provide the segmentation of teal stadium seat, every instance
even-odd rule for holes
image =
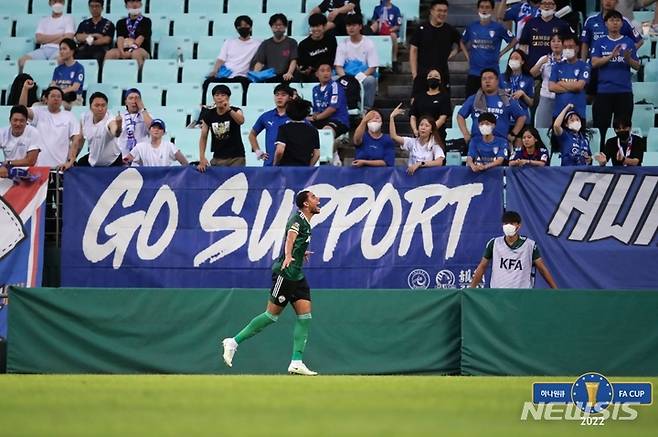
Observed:
[[[158,59],[177,59],[179,48],[181,51],[184,59],[193,59],[194,40],[190,37],[185,37],[167,36],[160,39],[158,51]]]
[[[139,89],[145,107],[150,111],[153,107],[162,106],[163,89],[159,83],[132,83],[124,82],[119,85],[122,92],[129,89],[134,88]]]
[[[152,38],[151,36],[152,43],[159,42],[162,38],[170,36],[170,27],[171,19],[168,15],[156,14],[148,17],[152,20]]]
[[[259,107],[247,106],[243,108],[243,112],[245,119],[243,126],[250,130],[254,127],[253,126],[257,120],[263,113],[268,111],[273,108],[273,104],[269,107]]]
[[[462,107],[462,105],[455,105],[455,106],[453,110],[451,121],[451,127],[454,128],[459,128],[457,121],[457,116]],[[469,122],[470,117],[465,119],[466,120],[466,124],[470,129]]]
[[[642,165],[645,167],[653,167],[658,166],[658,152],[645,152]]]
[[[147,59],[144,64],[142,72],[142,82],[152,82],[159,83],[164,85],[168,83],[178,83],[178,76],[179,68],[176,60],[166,59],[159,59],[155,60],[151,59]]]
[[[245,152],[246,166],[251,167],[258,167],[262,166],[262,161],[259,161],[254,154],[251,149],[251,145],[248,138],[249,133],[251,129],[247,127],[243,124],[241,128],[241,135]],[[259,135],[259,144],[264,145],[264,136]]]
[[[0,51],[1,59],[18,60],[21,56],[35,49],[35,44],[34,37],[6,37],[4,38],[0,38]]]
[[[650,58],[652,55],[652,44],[651,40],[647,39],[645,39],[643,44],[637,51],[637,55],[639,58],[648,57]]]
[[[215,59],[196,59],[192,60],[185,60],[183,67],[182,78],[182,83],[196,83],[201,84],[212,70],[215,63]]]
[[[190,162],[194,162],[199,161],[199,139],[201,130],[197,128],[193,129],[181,129],[173,133],[173,139],[176,146],[186,158]],[[208,146],[206,149],[206,157],[208,160],[212,159],[212,153],[210,149],[210,135],[209,137]]]
[[[34,15],[45,16],[51,14],[51,8],[48,0],[32,0],[32,5],[31,14]],[[12,0],[20,2],[22,0]],[[65,2],[65,5],[69,2]]]
[[[128,82],[132,82],[136,83],[138,80],[138,66],[136,61],[132,60],[106,60],[104,62],[102,76],[102,83],[115,84],[122,84]]]
[[[83,85],[83,89],[87,90],[90,85],[98,83],[99,75],[99,66],[97,60],[94,59],[90,60],[76,60],[81,64],[82,64],[85,70],[85,80]]]
[[[266,13],[271,14],[282,12],[286,13],[287,12],[294,13],[303,12],[303,0],[266,0]],[[314,6],[311,6],[306,8],[309,10]]]
[[[647,144],[646,151],[649,152],[658,152],[658,128],[656,127],[652,127],[651,129],[650,127],[647,137]]]
[[[460,152],[454,151],[449,151],[446,155],[446,165],[449,166],[461,166],[462,164],[462,157]]]
[[[635,104],[633,112],[632,121],[633,127],[641,129],[642,133],[646,133],[652,127],[654,127],[655,109],[653,105],[639,105]]]
[[[89,86],[86,94],[87,98],[87,105],[89,102],[89,97],[95,92],[101,92],[108,97],[108,108],[115,108],[117,107],[121,109],[122,104],[121,99],[121,89],[118,85],[114,84],[93,84]],[[112,114],[115,115],[117,111],[113,110]]]
[[[2,13],[10,16],[17,17],[21,17],[27,15],[28,9],[28,0],[16,0],[14,1],[2,1]]]
[[[70,110],[72,114],[76,117],[76,119],[80,120],[85,113],[89,111],[90,111],[89,105],[85,105],[83,106],[72,106]]]
[[[655,105],[658,106],[658,82],[632,82],[634,102],[646,101]]]
[[[333,146],[334,142],[333,131],[326,129],[318,129],[320,144],[320,157],[319,162],[324,163],[331,162],[333,155]]]
[[[15,35],[19,37],[30,37],[34,38],[35,36],[38,23],[43,16],[37,15],[24,15],[16,20],[16,26]],[[3,8],[2,14],[5,13]]]
[[[652,10],[648,10],[646,11],[635,11],[633,12],[634,16],[634,20],[640,23],[645,22],[652,22],[654,17],[654,11]]]
[[[189,0],[188,9],[188,13],[197,13],[212,14],[219,14],[223,12],[223,0]]]
[[[13,19],[10,17],[6,16],[2,16],[1,18],[0,16],[0,37],[9,37],[12,35]]]
[[[302,35],[309,36],[310,30],[308,23],[308,15],[303,13],[284,12],[289,21],[289,28],[292,35]],[[268,25],[268,30],[270,30],[270,37],[271,35],[271,30]]]
[[[644,67],[645,71],[644,72],[644,82],[658,82],[658,59],[653,59],[647,63]]]
[[[457,127],[452,127],[454,128],[447,128],[446,131],[446,139],[449,140],[453,140],[462,138],[463,136],[461,132]]]
[[[279,84],[275,83],[251,83],[247,92],[247,105],[251,107],[273,107],[273,90]]]
[[[7,123],[7,120],[9,120],[9,116],[11,108],[10,106],[0,106],[0,121],[1,119],[3,124]]]
[[[159,118],[165,120],[167,131],[171,136],[175,136],[176,133],[182,130],[185,130],[188,123],[188,116],[189,112],[187,108],[168,106],[156,106],[148,108],[153,118]]]
[[[394,4],[398,6],[405,20],[412,20],[410,21],[418,20],[420,16],[420,0],[395,0]]]
[[[230,14],[240,14],[249,15],[257,13],[263,13],[263,4],[262,0],[253,0],[249,1],[241,0],[226,0],[227,10],[226,12]]]
[[[231,95],[230,100],[232,106],[242,107],[243,97],[243,89],[241,83],[225,83],[226,87],[227,85],[231,91]],[[206,100],[207,104],[212,104],[213,101],[212,92],[214,85],[208,87],[206,94]],[[251,87],[255,84],[251,84],[249,88],[251,91]]]
[[[149,9],[148,14],[183,14],[184,12],[185,0],[172,1],[154,0],[150,0],[149,3]],[[143,2],[143,6],[145,6],[147,2]]]
[[[173,23],[173,36],[185,36],[194,38],[201,36],[208,36],[209,34],[210,23],[211,19],[209,15],[203,14],[181,14],[179,15],[171,16]],[[231,29],[235,33],[235,29]]]
[[[88,0],[71,0],[71,14],[78,15],[83,15],[88,17],[90,14],[88,4]],[[106,0],[105,2],[106,6],[109,2]],[[76,21],[76,24],[79,24],[79,21]]]
[[[175,106],[184,107],[190,110],[193,108],[197,108],[197,113],[200,107],[202,95],[202,86],[198,83],[183,83],[179,84],[169,84],[165,86],[166,90],[166,106]]]
[[[219,54],[222,46],[226,39],[230,38],[234,38],[238,36],[233,28],[233,34],[226,36],[202,36],[194,38],[197,43],[197,59],[211,59],[215,60]]]
[[[9,60],[2,60],[0,63],[0,86],[4,89],[9,89],[14,79],[18,73],[18,65],[17,61]]]
[[[23,71],[32,76],[34,80],[42,90],[48,87],[52,80],[54,70],[57,66],[57,61],[37,60],[28,60],[25,64]]]

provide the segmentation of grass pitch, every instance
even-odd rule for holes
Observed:
[[[633,422],[606,421],[603,426],[582,426],[579,421],[520,421],[523,403],[530,400],[532,381],[572,381],[576,378],[381,376],[330,376],[308,377],[284,376],[95,376],[0,375],[0,435],[5,436],[274,436],[444,436],[625,435],[656,435],[658,416],[655,405],[638,408],[638,418]],[[613,381],[652,381],[655,388],[658,378],[609,378]]]

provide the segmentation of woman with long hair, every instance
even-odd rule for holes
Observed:
[[[402,149],[409,152],[407,173],[411,175],[417,170],[422,167],[435,167],[442,166],[445,158],[444,145],[436,126],[436,122],[432,117],[426,116],[421,117],[418,124],[418,137],[402,137],[397,134],[395,123],[395,117],[404,113],[401,108],[402,102],[390,113],[389,129],[389,133],[394,142],[401,146]]]
[[[592,160],[592,155],[590,147],[590,142],[591,136],[585,125],[585,123],[574,109],[574,105],[570,103],[566,105],[557,117],[553,125],[553,134],[557,136],[557,142],[561,156],[561,166],[583,166],[591,164]]]
[[[436,120],[435,124],[439,131],[441,137],[444,141],[446,137],[446,122],[452,116],[452,111],[449,93],[443,89],[441,74],[438,70],[434,69],[427,72],[427,82],[428,88],[426,92],[414,96],[410,112],[410,124],[414,135],[418,136],[418,123],[421,117],[426,115],[430,116]]]
[[[514,153],[509,162],[509,166],[538,166],[542,167],[549,164],[550,153],[544,144],[536,128],[529,126],[525,126],[522,130],[519,136],[521,140],[522,147],[517,149]]]
[[[526,112],[526,124],[530,124],[531,119],[529,108],[533,106],[534,102],[534,80],[530,74],[529,68],[526,63],[527,56],[522,50],[516,49],[511,52],[506,70],[501,78],[500,88],[505,90],[508,98],[517,100],[521,107]]]
[[[530,70],[531,75],[536,78],[540,76],[542,80],[539,101],[535,113],[535,126],[538,128],[550,128],[553,120],[552,116],[555,103],[555,93],[549,90],[549,82],[552,69],[554,65],[562,60],[562,37],[558,34],[552,34],[550,41],[551,54],[542,56]]]

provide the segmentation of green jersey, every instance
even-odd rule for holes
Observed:
[[[285,237],[287,239],[289,232],[297,233],[293,244],[292,253],[292,258],[294,259],[286,269],[281,270],[281,265],[285,257],[285,238],[284,240],[284,246],[281,254],[277,259],[272,267],[272,271],[276,274],[288,280],[298,281],[304,278],[304,274],[302,269],[305,253],[311,240],[311,225],[302,212],[300,211],[292,215],[288,221],[286,227]]]

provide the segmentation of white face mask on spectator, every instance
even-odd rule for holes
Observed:
[[[509,237],[510,237],[516,234],[517,230],[516,226],[513,224],[508,224],[510,223],[506,224],[505,224],[502,226],[504,234]]]
[[[521,61],[513,59],[510,59],[508,63],[509,67],[513,70],[517,70],[521,68]]]
[[[487,20],[491,19],[491,14],[478,13],[479,16],[481,20]]]
[[[575,55],[575,49],[567,48],[566,47],[563,51],[563,58],[568,59],[570,59],[574,57]]]
[[[141,8],[131,8],[127,9],[129,15],[134,16],[141,14]]]
[[[56,14],[60,14],[64,12],[64,5],[61,3],[55,3],[51,5],[51,10]]]
[[[551,9],[547,10],[541,9],[541,16],[544,18],[548,18],[552,17],[555,13],[555,9]]]
[[[381,130],[382,122],[381,122],[372,121],[367,123],[368,130],[372,132],[378,132]]]
[[[580,121],[576,120],[571,122],[567,125],[570,130],[575,131],[580,131],[582,125]]]
[[[494,132],[493,131],[494,126],[490,124],[480,124],[479,126],[479,130],[480,132],[483,136],[490,135]]]

